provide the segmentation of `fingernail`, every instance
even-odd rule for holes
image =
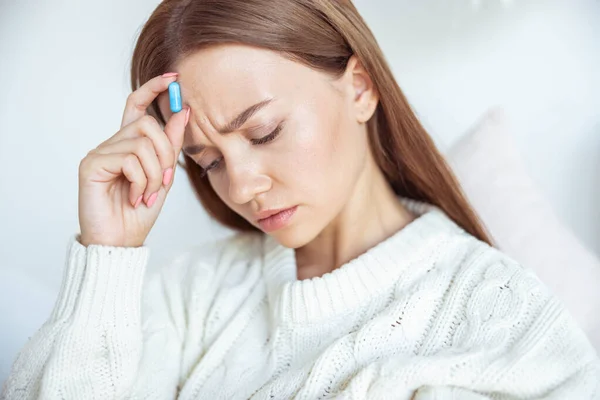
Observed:
[[[155,202],[157,198],[158,194],[157,191],[156,193],[152,194],[148,200],[147,205],[150,209]]]
[[[173,174],[173,170],[174,169],[170,168],[166,170],[165,170],[163,178],[163,185],[166,186],[170,183]]]
[[[186,113],[185,127],[186,125],[187,127],[187,125],[189,121],[190,113],[190,109],[188,106]]]
[[[176,76],[179,74],[175,72],[169,72],[171,73],[166,73],[161,76],[164,78],[166,78]]]
[[[140,196],[137,200],[134,206],[134,208],[136,208],[137,210],[137,208],[141,202],[143,198],[143,195],[140,195]]]

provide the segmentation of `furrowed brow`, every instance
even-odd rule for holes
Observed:
[[[254,115],[259,111],[275,100],[270,98],[253,105],[248,108],[241,113],[230,122],[217,130],[221,134],[226,134],[231,133],[239,129]],[[191,145],[183,148],[184,153],[189,156],[195,155],[200,153],[207,147],[203,145]]]

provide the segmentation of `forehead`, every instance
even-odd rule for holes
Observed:
[[[280,97],[297,93],[299,89],[306,86],[307,81],[314,80],[315,72],[301,64],[290,60],[272,51],[244,45],[226,44],[202,49],[183,59],[174,70],[179,73],[178,81],[180,85],[183,106],[190,106],[195,114],[201,113],[214,118],[217,123],[225,121],[249,106],[266,98]],[[168,91],[159,94],[158,103],[164,116],[168,119],[171,115]]]

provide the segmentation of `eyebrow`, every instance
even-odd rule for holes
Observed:
[[[231,133],[237,130],[241,127],[254,115],[259,111],[275,100],[271,98],[262,101],[258,103],[251,106],[241,113],[230,122],[216,130],[221,134],[226,134]],[[204,145],[191,145],[183,148],[183,152],[188,155],[194,155],[198,154],[203,151],[207,147]]]

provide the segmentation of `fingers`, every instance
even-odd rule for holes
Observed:
[[[114,144],[124,140],[148,137],[153,143],[161,165],[165,170],[174,166],[176,159],[173,155],[173,150],[172,145],[155,118],[149,115],[144,115],[139,119],[123,128],[115,135],[99,145],[97,148],[103,148]]]
[[[139,204],[139,196],[148,204],[152,205],[160,188],[164,185],[168,191],[172,184],[176,164],[183,145],[185,128],[189,119],[190,109],[186,107],[181,111],[171,115],[163,131],[157,120],[146,113],[147,109],[158,96],[167,90],[169,85],[177,79],[177,73],[156,77],[147,82],[128,96],[121,124],[121,129],[114,135],[89,153],[86,162],[86,167],[91,165],[92,170],[96,168],[117,175],[123,174],[131,182],[129,200],[134,207]]]
[[[147,82],[135,91],[131,93],[128,97],[122,119],[121,127],[124,127],[137,120],[146,114],[146,110],[159,94],[167,90],[170,83],[174,82],[177,78],[177,74],[170,76],[159,76],[152,79]]]
[[[172,168],[171,163],[167,164],[167,168],[163,168],[160,158],[156,151],[155,143],[147,136],[131,139],[127,139],[100,147],[92,151],[93,154],[100,154],[104,155],[115,154],[134,154],[142,168],[145,175],[145,179],[141,188],[142,192],[138,194],[138,190],[136,189],[137,196],[143,194],[144,203],[148,203],[150,197],[160,189],[161,185],[167,186],[171,182],[165,182],[164,178],[168,168]],[[162,151],[171,159],[172,155],[171,149],[169,144],[167,144],[168,148]],[[172,177],[172,170],[168,172]]]
[[[177,74],[167,77],[161,76],[153,78],[129,96],[122,121],[122,128],[114,135],[99,146],[100,147],[122,140],[146,135],[151,138],[157,148],[160,161],[165,173],[169,174],[168,169],[175,166],[175,162],[179,157],[183,145],[185,130],[191,111],[188,107],[183,108],[180,112],[171,114],[163,132],[159,123],[151,116],[146,114],[146,109],[156,97],[168,89],[169,84],[177,78]],[[173,158],[167,156],[167,149],[170,145]]]
[[[98,171],[104,171],[108,176],[104,179],[111,180],[110,176],[117,176],[124,175],[130,183],[129,201],[132,206],[140,205],[137,201],[144,192],[148,181],[143,167],[140,161],[136,155],[132,153],[117,153],[107,154],[89,153],[82,161],[80,165],[80,176],[86,176],[86,174]]]
[[[118,154],[114,155],[117,159],[119,155],[123,157],[122,168],[122,172],[129,181],[130,182],[129,201],[135,209],[139,206],[140,202],[139,198],[142,197],[148,182],[147,176],[139,159],[130,153],[128,154]]]

